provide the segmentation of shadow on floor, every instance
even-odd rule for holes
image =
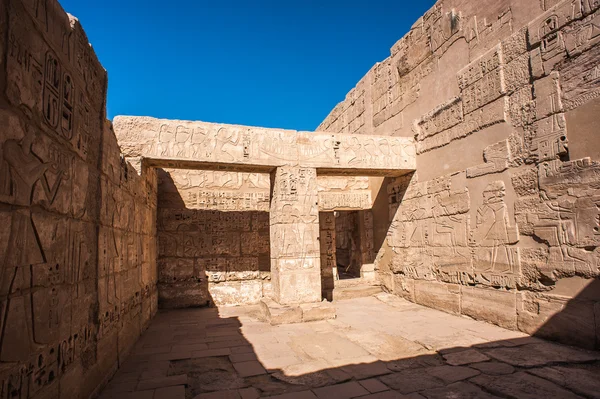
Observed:
[[[160,311],[100,398],[131,399],[172,399],[260,398],[413,398],[600,398],[600,353],[561,345],[462,317],[454,316],[405,301],[389,294],[337,302],[338,316],[336,320],[291,325],[273,326],[257,321],[257,307],[188,309]],[[571,318],[558,314],[549,320],[540,331],[554,331]],[[598,290],[596,280],[586,290]],[[563,312],[570,313],[568,303]]]

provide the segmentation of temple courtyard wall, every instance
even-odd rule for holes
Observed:
[[[322,300],[332,298],[340,265],[408,301],[589,349],[600,349],[600,139],[597,129],[600,105],[600,2],[593,0],[450,0],[438,1],[391,50],[390,57],[374,66],[313,133],[133,116],[106,121],[107,77],[77,19],[65,13],[57,1],[0,0],[0,273],[0,398],[86,398],[95,395],[122,363],[159,308],[267,304],[272,312],[286,310],[302,321],[335,316]]]
[[[55,1],[1,0],[0,5],[0,332],[0,398],[86,398],[105,383],[123,360],[157,311],[156,200],[157,182],[155,170],[145,170],[142,176],[121,157],[120,149],[105,112],[107,75],[97,59],[77,19],[67,15]]]
[[[385,135],[417,138],[417,172],[391,181],[379,190],[387,195],[388,203],[374,210],[374,226],[390,226],[375,265],[382,283],[389,291],[416,303],[589,348],[599,348],[600,292],[588,288],[600,274],[600,136],[597,129],[600,89],[600,70],[598,66],[600,31],[600,2],[590,0],[438,1],[391,49],[390,56],[372,68],[322,122],[317,130],[337,133]]]

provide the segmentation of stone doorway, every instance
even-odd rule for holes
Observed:
[[[336,240],[335,244],[337,271],[339,280],[343,280],[360,278],[361,269],[363,260],[362,251],[361,233],[359,222],[359,211],[339,211],[335,213]]]
[[[371,209],[363,210],[342,210],[320,213],[321,273],[323,298],[331,301],[346,288],[372,284],[375,280],[374,260],[376,253],[374,242],[373,214]]]

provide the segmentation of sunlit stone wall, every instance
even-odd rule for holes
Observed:
[[[437,2],[391,49],[390,56],[371,69],[317,128],[322,131],[413,137],[417,140],[417,171],[413,176],[400,178],[385,186],[389,200],[388,212],[375,214],[375,226],[390,226],[378,256],[379,277],[387,289],[407,299],[428,306],[590,348],[599,345],[600,296],[590,285],[600,275],[600,142],[597,130],[600,89],[599,2],[592,0],[471,1],[445,0]]]

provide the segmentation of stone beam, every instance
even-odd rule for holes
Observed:
[[[373,175],[400,176],[416,169],[416,149],[412,138],[307,132],[199,122],[162,120],[148,117],[131,117],[121,116],[114,119],[114,129],[123,153],[127,157],[143,157],[150,166],[163,167],[272,172],[276,167],[289,166],[313,168],[321,175]]]

